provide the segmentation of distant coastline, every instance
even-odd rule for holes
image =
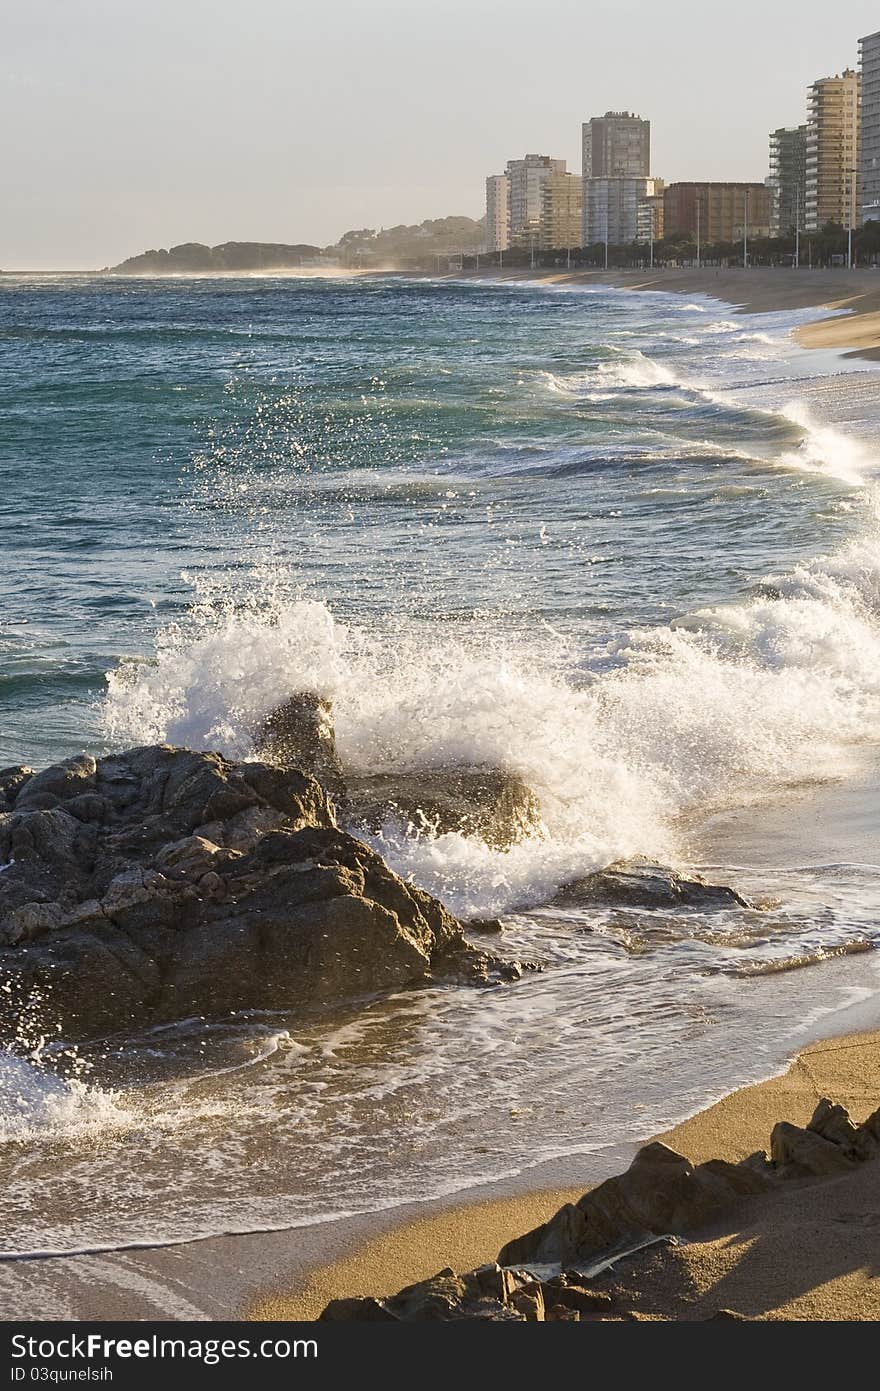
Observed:
[[[150,250],[129,258],[116,266],[104,268],[103,273],[152,276],[187,273],[246,272],[258,270],[289,270],[317,264],[325,258],[321,248],[308,244],[288,244],[253,242],[229,242],[212,247],[198,243],[186,243],[167,249]]]
[[[168,275],[288,272],[311,268],[380,270],[390,266],[402,269],[428,268],[464,254],[474,255],[484,242],[483,221],[455,215],[411,225],[399,225],[378,230],[369,228],[348,230],[335,244],[324,247],[305,243],[291,244],[270,242],[232,241],[213,246],[192,242],[146,251],[102,271],[106,274],[156,276]]]
[[[642,270],[573,270],[487,267],[476,270],[435,270],[402,264],[390,256],[387,266],[353,264],[340,247],[321,248],[313,245],[252,242],[228,242],[213,247],[189,242],[169,249],[149,250],[103,270],[101,274],[145,277],[336,271],[351,273],[359,269],[368,274],[442,275],[464,280],[523,281],[559,285],[607,286],[632,290],[707,295],[730,304],[737,313],[769,313],[808,308],[827,309],[834,315],[799,327],[794,336],[803,347],[833,349],[870,360],[880,360],[880,274],[876,270],[814,269],[783,267],[683,267]]]

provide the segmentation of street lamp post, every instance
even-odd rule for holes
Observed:
[[[855,205],[858,169],[851,168],[846,171],[850,180],[849,185],[850,201],[848,223],[847,258],[847,268],[852,270],[853,262],[853,227],[855,219]]]
[[[743,239],[743,268],[748,269],[748,233],[749,203],[750,191],[746,188],[745,193]]]
[[[697,269],[701,269],[701,204],[698,197],[696,200],[696,253]]]

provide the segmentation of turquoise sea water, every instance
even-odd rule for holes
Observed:
[[[876,499],[878,395],[872,370],[794,348],[788,333],[801,314],[742,316],[709,299],[505,283],[363,278],[134,281],[3,276],[0,296],[0,766],[161,739],[248,756],[254,725],[292,690],[317,687],[332,699],[342,760],[364,770],[499,761],[522,772],[541,798],[543,833],[504,855],[461,836],[408,835],[391,824],[376,841],[392,863],[469,916],[503,915],[510,951],[540,956],[550,969],[508,992],[447,992],[399,998],[320,1031],[275,1018],[122,1043],[113,1057],[83,1058],[83,1079],[58,1081],[44,1061],[6,1060],[3,1168],[20,1199],[5,1217],[7,1247],[77,1246],[107,1232],[120,1241],[300,1220],[446,1190],[555,1155],[599,1151],[612,1116],[631,1139],[783,1057],[815,1019],[874,989],[872,945],[878,935],[874,760],[880,719],[880,558]],[[563,880],[630,853],[705,866],[766,904],[763,912],[701,918],[552,912],[544,905]],[[208,1177],[223,1172],[222,1204]],[[102,1193],[100,1222],[86,1199]],[[597,1115],[575,1101],[589,1091]]]

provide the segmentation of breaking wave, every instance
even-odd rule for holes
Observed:
[[[408,834],[389,824],[381,839],[382,850],[397,869],[443,897],[462,914],[483,915],[541,903],[565,879],[635,853],[671,860],[681,857],[682,829],[718,807],[747,804],[787,785],[842,776],[854,757],[853,746],[877,736],[880,725],[880,534],[875,499],[866,531],[837,553],[770,577],[743,601],[700,609],[661,627],[634,630],[585,655],[571,642],[546,633],[530,640],[508,638],[477,622],[464,631],[397,620],[382,628],[340,623],[323,603],[282,596],[277,575],[252,587],[244,600],[204,593],[188,622],[162,633],[153,663],[123,664],[111,674],[102,718],[112,742],[166,741],[245,757],[252,751],[251,732],[270,709],[297,690],[315,689],[331,700],[343,765],[361,771],[499,764],[519,772],[540,797],[542,833],[502,853],[458,834]]]
[[[586,371],[569,374],[545,373],[548,389],[563,395],[579,396],[586,393],[605,392],[610,390],[650,388],[679,385],[673,370],[665,364],[637,350],[620,350],[609,360],[599,362]]]
[[[61,1141],[88,1133],[100,1134],[133,1123],[132,1118],[122,1107],[116,1094],[91,1085],[79,1078],[66,1079],[55,1075],[37,1061],[0,1049],[0,1144],[27,1142],[38,1135]]]

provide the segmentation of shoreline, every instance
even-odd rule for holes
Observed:
[[[847,357],[880,362],[880,270],[813,270],[776,267],[743,269],[710,267],[635,271],[618,270],[563,271],[516,268],[454,274],[451,278],[469,281],[489,278],[500,281],[530,281],[561,286],[603,286],[633,291],[704,295],[730,306],[735,313],[755,314],[814,308],[827,311],[826,315],[794,329],[793,339],[804,348],[837,350]]]
[[[544,1221],[565,1203],[577,1201],[586,1187],[570,1187],[478,1202],[462,1202],[439,1213],[409,1220],[374,1235],[342,1257],[304,1269],[294,1285],[270,1288],[241,1313],[252,1320],[315,1320],[329,1300],[361,1296],[386,1296],[447,1266],[461,1272],[493,1260],[505,1242]],[[780,1119],[804,1127],[823,1095],[846,1107],[857,1123],[865,1119],[880,1102],[880,1031],[822,1038],[796,1054],[787,1069],[767,1080],[736,1090],[677,1125],[652,1137],[681,1153],[695,1164],[718,1158],[737,1163],[756,1151],[768,1149],[770,1132]],[[712,1233],[684,1247],[681,1259],[691,1268],[717,1261],[716,1245],[747,1257],[752,1242],[761,1238],[779,1216],[773,1199],[784,1205],[792,1197],[809,1206],[809,1189],[791,1194],[774,1194],[735,1211],[725,1226],[723,1240]],[[880,1288],[867,1271],[838,1255],[847,1277],[842,1290],[823,1288],[821,1304],[829,1312],[814,1314],[795,1307],[782,1312],[776,1307],[748,1316],[794,1318],[876,1318],[880,1312]],[[880,1160],[853,1176],[852,1184],[880,1189]],[[781,1284],[791,1285],[783,1250],[775,1258]],[[808,1310],[815,1304],[813,1288],[806,1279],[802,1296]],[[846,1187],[839,1192],[844,1204],[854,1200]],[[749,1281],[743,1278],[741,1295],[748,1303]],[[853,1303],[864,1311],[853,1314],[843,1311]],[[724,1278],[730,1279],[732,1257],[725,1265]],[[833,1200],[828,1212],[837,1213]],[[843,1221],[832,1214],[829,1222]]]
[[[27,1260],[1,1267],[9,1285],[0,1284],[0,1296],[15,1293],[7,1307],[40,1309],[47,1318],[314,1318],[328,1299],[350,1293],[382,1294],[430,1274],[447,1263],[463,1270],[492,1258],[507,1240],[550,1216],[563,1201],[580,1197],[586,1188],[625,1168],[636,1147],[618,1142],[595,1154],[569,1155],[510,1176],[422,1202],[280,1230],[215,1236],[173,1245]],[[811,1043],[784,1073],[730,1092],[661,1136],[696,1160],[725,1156],[733,1144],[745,1152],[767,1146],[772,1123],[783,1118],[804,1124],[812,1108],[801,1091],[798,1111],[773,1109],[798,1092],[784,1084],[793,1072],[801,1079],[802,1059],[817,1053],[840,1054],[857,1045],[858,1035],[840,1034],[832,1045]],[[620,288],[715,296],[718,276],[704,277],[704,284],[669,284],[669,277],[705,273],[663,272],[655,284],[631,283],[634,275],[603,280]],[[836,304],[811,298],[808,303],[768,304],[763,291],[737,306],[730,302],[731,312],[756,313],[815,306],[833,309]],[[864,307],[856,312],[804,325],[796,334],[827,327],[850,333],[857,322],[875,312]],[[864,1098],[840,1089],[832,1080],[827,1087],[833,1099],[851,1105],[857,1120],[862,1118]],[[832,1028],[845,1029],[851,1013],[844,1008],[831,1015]],[[595,282],[602,272],[572,275],[572,282]],[[874,1107],[879,1099],[880,1062],[873,1083]],[[532,277],[558,283],[569,278],[544,274]],[[789,287],[774,282],[773,295]],[[843,272],[832,272],[836,289]],[[533,278],[512,272],[509,279]],[[839,352],[842,345],[820,343]],[[34,1317],[16,1312],[5,1317]]]
[[[445,1265],[462,1271],[491,1260],[506,1241],[546,1220],[558,1207],[579,1197],[585,1188],[569,1184],[480,1201],[463,1194],[433,1215],[406,1218],[357,1242],[345,1256],[305,1266],[296,1285],[270,1288],[246,1308],[244,1316],[255,1319],[315,1319],[329,1299],[387,1294],[432,1274]],[[557,285],[601,285],[636,291],[707,295],[745,315],[807,308],[826,309],[829,314],[794,329],[792,337],[805,349],[828,349],[845,357],[880,362],[880,274],[868,271],[794,271],[775,268],[766,270],[667,270],[656,272],[565,272],[516,270],[496,272],[491,278],[514,281],[530,280]],[[737,1160],[768,1146],[771,1128],[781,1118],[805,1126],[822,1093],[811,1067],[820,1057],[826,1068],[818,1074],[829,1097],[848,1108],[858,1122],[880,1103],[880,1033],[843,1032],[816,1041],[794,1054],[787,1069],[749,1086],[737,1088],[678,1124],[652,1137],[679,1149],[696,1164],[714,1158]],[[863,1043],[872,1053],[872,1086],[868,1095],[846,1075],[850,1050],[860,1051]],[[485,278],[481,272],[456,279]],[[620,1146],[631,1155],[636,1147]]]

